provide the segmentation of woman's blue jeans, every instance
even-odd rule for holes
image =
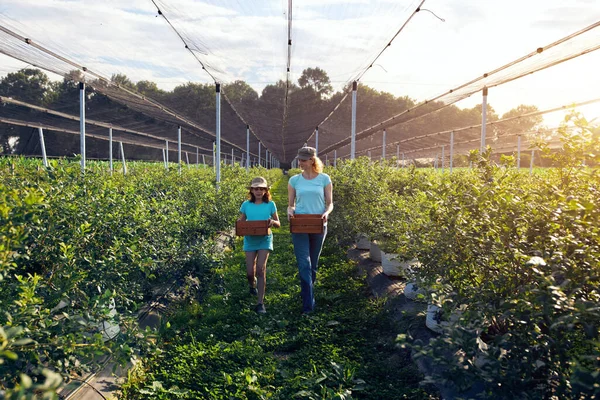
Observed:
[[[312,312],[315,306],[314,295],[314,286],[316,279],[316,275],[318,268],[318,263],[323,244],[327,233],[327,226],[324,226],[324,230],[322,234],[292,233],[292,239],[294,247],[294,251],[297,262],[301,287],[301,293],[303,308],[303,312]]]

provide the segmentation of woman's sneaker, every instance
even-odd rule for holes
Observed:
[[[266,309],[263,303],[258,303],[255,309],[255,311],[259,314],[266,314]]]

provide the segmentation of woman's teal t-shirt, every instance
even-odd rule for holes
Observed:
[[[331,179],[328,174],[320,173],[313,179],[305,179],[301,173],[290,178],[289,183],[296,191],[295,208],[295,214],[321,214],[325,212],[325,193],[324,189],[327,185],[332,183]]]
[[[250,221],[267,220],[276,212],[276,206],[273,200],[266,203],[256,204],[247,200],[242,203],[240,208],[240,212],[246,214],[246,220]],[[253,251],[265,249],[273,251],[273,234],[263,236],[244,236],[244,240],[243,251]]]

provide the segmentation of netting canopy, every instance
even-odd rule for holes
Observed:
[[[372,152],[395,154],[399,148],[403,152],[424,155],[448,141],[449,133],[455,131],[456,141],[474,149],[481,132],[481,97],[472,95],[490,89],[488,120],[492,122],[521,115],[534,116],[515,133],[515,123],[498,124],[490,130],[497,144],[536,129],[545,120],[539,110],[561,110],[563,106],[597,98],[600,76],[588,73],[600,64],[600,4],[582,1],[568,6],[557,0],[524,3],[512,0],[499,4],[467,3],[457,0],[404,0],[344,1],[340,0],[270,1],[204,0],[74,1],[5,0],[0,11],[0,74],[5,75],[0,86],[0,122],[13,126],[42,126],[68,136],[56,139],[66,146],[55,151],[64,153],[77,142],[79,106],[78,82],[86,84],[86,132],[98,139],[105,139],[111,127],[117,140],[158,150],[177,140],[177,129],[182,128],[182,148],[191,153],[211,154],[217,131],[216,86],[221,90],[220,115],[221,151],[239,159],[249,145],[251,157],[264,156],[265,150],[283,163],[290,163],[303,143],[317,146],[322,157],[348,157],[352,122],[352,82],[358,82],[356,97],[357,154]]]

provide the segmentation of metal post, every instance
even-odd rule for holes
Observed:
[[[265,168],[269,168],[269,163],[268,165],[269,157],[269,151],[267,150],[265,150]]]
[[[126,175],[127,173],[126,163],[124,154],[123,143],[121,142],[119,142],[119,147],[121,155],[123,168],[123,174]]]
[[[483,90],[482,111],[482,117],[481,140],[481,144],[480,153],[483,154],[485,150],[486,144],[486,133],[487,111],[487,104],[488,88],[484,86]]]
[[[181,142],[181,126],[178,126],[178,170],[180,175],[182,171],[182,161]]]
[[[442,146],[441,164],[441,166],[442,174],[444,171],[444,167],[445,151],[445,146]]]
[[[334,150],[334,169],[337,165],[337,150]]]
[[[205,156],[206,155],[202,154],[202,160],[203,168],[206,168],[206,165]]]
[[[80,102],[80,143],[81,165],[81,170],[83,174],[85,172],[86,162],[86,155],[85,132],[85,84],[82,82],[79,83],[80,94],[79,98]]]
[[[357,81],[353,81],[352,98],[352,109],[351,132],[351,160],[355,159],[356,136],[356,107],[357,85]]]
[[[112,128],[109,128],[109,167],[111,176],[114,170],[113,163],[113,133]],[[164,149],[163,151],[163,159],[164,157]]]
[[[533,171],[534,159],[534,154],[535,150],[532,149],[531,153],[530,168],[530,173],[531,175]]]
[[[44,167],[48,167],[47,155],[46,152],[45,143],[44,139],[43,130],[40,126],[38,129],[40,141],[41,148],[43,159],[43,163]]]
[[[383,131],[383,135],[382,152],[382,159],[385,160],[386,158],[386,129],[384,129]]]
[[[166,143],[165,152],[166,156],[165,161],[166,164],[165,165],[167,172],[169,168],[169,143],[167,139]]]
[[[399,152],[400,148],[399,144],[397,145],[396,158],[396,162],[398,166],[400,158],[399,156],[400,156]]]
[[[199,149],[200,148],[196,147],[196,163],[197,167],[199,163]]]
[[[453,154],[454,148],[453,150],[454,142],[454,131],[451,132],[450,147],[450,173],[452,173],[453,169]]]
[[[517,168],[519,171],[521,164],[521,137],[520,133],[517,137]]]
[[[249,125],[247,125],[246,128],[247,139],[246,142],[246,171],[248,171],[250,167],[250,134]]]
[[[212,157],[213,165],[213,171],[216,172],[216,144],[217,143],[213,142],[213,159]]]
[[[231,165],[234,166],[235,164],[234,150],[232,147],[231,152]]]
[[[165,168],[166,170],[167,168],[165,153],[165,149],[163,147],[162,152],[163,157],[163,161]]]
[[[402,156],[402,166],[404,169],[405,165],[405,155],[403,151]]]
[[[258,165],[261,166],[261,142],[259,142],[258,145]]]
[[[315,129],[316,134],[315,139],[315,147],[317,156],[318,156],[319,142],[319,128],[318,125]]]
[[[220,83],[217,83],[216,86],[216,152],[215,150],[216,157],[215,161],[216,173],[216,178],[217,188],[220,181],[220,172],[221,140],[220,107]]]
[[[185,153],[186,157],[186,162],[188,169],[190,164],[189,162],[189,158],[187,150]]]

